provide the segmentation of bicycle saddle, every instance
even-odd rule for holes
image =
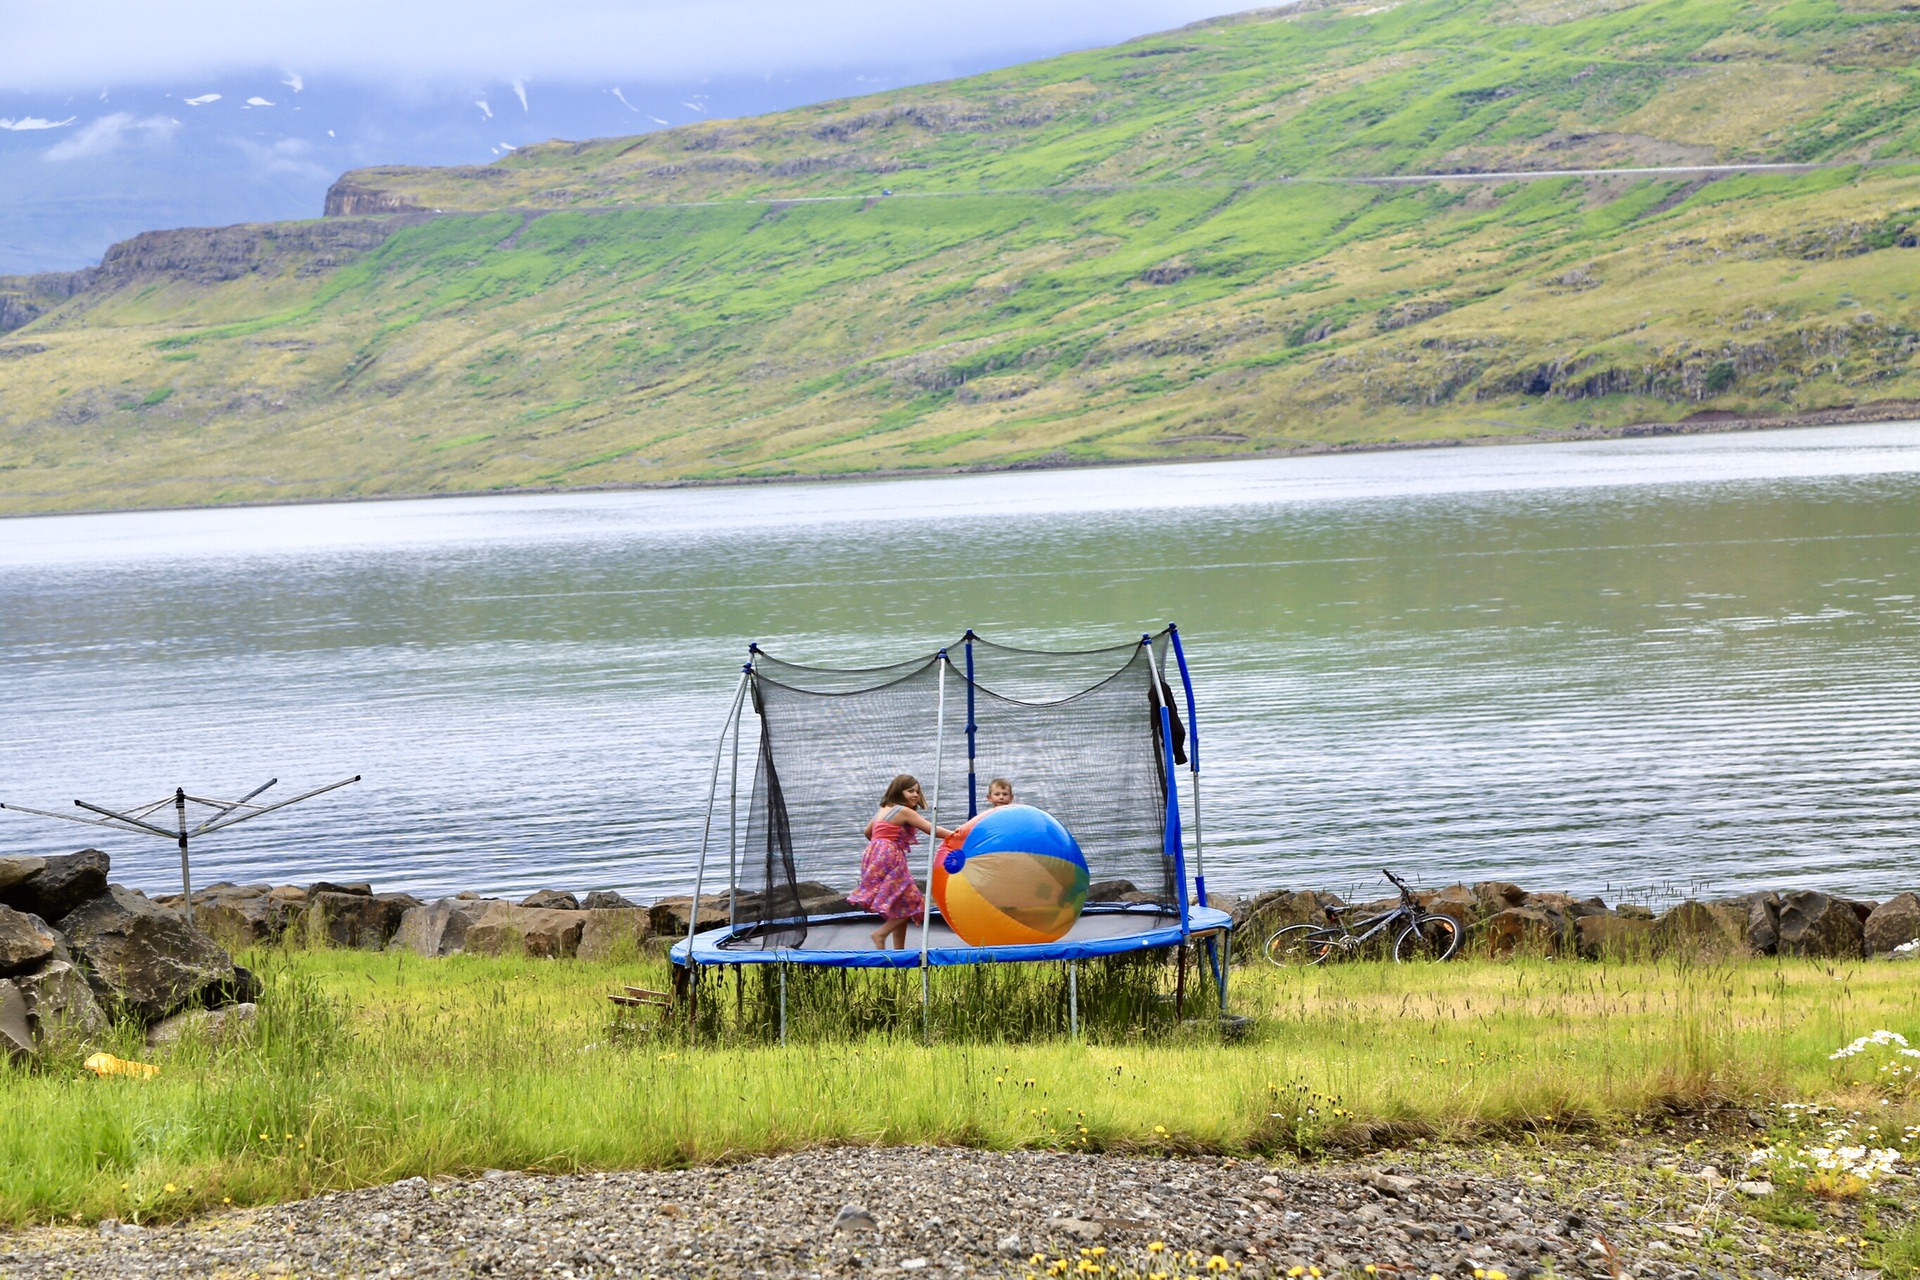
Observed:
[[[1340,916],[1346,913],[1350,909],[1344,906],[1329,905],[1323,908],[1324,913],[1329,920],[1338,920]]]

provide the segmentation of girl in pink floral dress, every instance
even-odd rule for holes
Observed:
[[[870,935],[876,947],[886,949],[891,938],[894,949],[904,949],[909,923],[921,917],[926,907],[922,892],[913,879],[908,855],[920,832],[931,833],[937,840],[951,834],[947,828],[937,828],[918,812],[924,801],[919,782],[911,775],[901,774],[889,784],[877,813],[864,831],[870,842],[863,856],[860,882],[848,901],[881,915],[884,923]]]

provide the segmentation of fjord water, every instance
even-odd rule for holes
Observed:
[[[361,784],[209,839],[195,851],[195,882],[357,880],[418,892],[612,887],[645,898],[688,886],[714,741],[749,640],[794,660],[866,665],[927,650],[964,630],[1040,647],[1089,647],[1178,620],[1198,679],[1207,864],[1213,886],[1376,888],[1381,865],[1428,884],[1490,878],[1632,896],[1806,885],[1872,895],[1920,885],[1914,862],[1920,760],[1920,424],[912,480],[41,518],[0,521],[0,801],[63,810],[75,798],[122,806],[187,790],[232,797],[277,774],[281,795],[360,772]],[[0,812],[0,853],[108,848],[121,881],[177,889],[177,857],[168,843]]]

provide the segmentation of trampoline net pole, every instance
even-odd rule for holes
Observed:
[[[1199,787],[1200,765],[1199,731],[1192,682],[1177,624],[1169,623],[1167,630],[1182,682],[1187,712],[1187,744],[1191,776],[1193,817],[1195,836],[1195,895],[1200,906],[1209,905],[1205,879],[1203,836]],[[1220,993],[1220,1010],[1225,1013],[1227,976],[1217,945],[1211,939],[1208,944],[1208,955]]]
[[[967,712],[966,735],[967,740],[968,818],[972,818],[978,814],[976,761],[977,751],[977,733],[975,685],[974,633],[970,627],[964,637],[967,689]]]
[[[923,895],[923,914],[920,963],[923,991],[923,1036],[930,1040],[930,978],[928,964],[933,875],[939,844],[937,836],[940,790],[944,751],[944,710],[946,669],[949,663],[946,651],[942,650],[936,659],[939,665],[936,701],[936,743],[935,766],[929,803],[929,846],[926,878]]]
[[[738,873],[738,794],[740,742],[743,718],[740,713],[741,707],[737,705],[732,721],[731,775],[729,799],[729,929],[738,928],[738,906],[739,896]]]
[[[1077,961],[1068,961],[1069,1010],[1070,1014],[1070,1039],[1078,1040],[1079,1026],[1077,992]]]
[[[718,777],[726,746],[728,730],[734,725],[739,714],[751,672],[751,666],[743,668],[729,712],[716,744],[710,780],[709,793],[692,897],[689,907],[689,921],[687,939],[687,957],[689,1026],[693,1021],[697,990],[696,962],[693,952],[693,937],[697,930],[700,899],[717,795]]]

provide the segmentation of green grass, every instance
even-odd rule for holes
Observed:
[[[0,511],[560,486],[995,464],[1062,453],[1085,462],[1548,433],[1678,419],[1702,409],[1765,416],[1920,398],[1920,308],[1899,285],[1920,270],[1920,175],[1920,11],[1841,0],[1651,0],[1597,12],[1546,0],[1409,0],[1384,13],[1359,2],[1270,11],[956,81],[632,138],[527,147],[487,169],[373,169],[352,182],[448,214],[401,228],[377,248],[327,270],[276,248],[247,279],[208,286],[140,281],[75,297],[19,333],[47,350],[0,362]],[[1848,162],[1814,173],[1360,186],[1349,175],[1739,161]],[[127,375],[173,388],[164,413],[114,420]]]
[[[777,987],[757,977],[736,993],[731,977],[707,987],[707,1024],[696,1042],[650,1015],[617,1017],[603,995],[623,982],[664,983],[658,960],[610,964],[299,951],[252,957],[267,976],[257,1042],[237,1049],[184,1045],[153,1080],[93,1079],[71,1053],[35,1071],[0,1069],[0,1225],[78,1218],[169,1219],[225,1202],[255,1203],[408,1177],[515,1167],[553,1171],[677,1166],[821,1144],[927,1143],[1141,1152],[1223,1152],[1295,1157],[1421,1140],[1466,1141],[1559,1130],[1626,1129],[1657,1116],[1791,1099],[1860,1099],[1860,1073],[1826,1055],[1868,1029],[1920,1032],[1920,1005],[1904,966],[1765,961],[1720,966],[1473,962],[1433,968],[1359,964],[1324,972],[1235,971],[1234,1008],[1256,1020],[1245,1038],[1222,1042],[1196,982],[1197,1025],[1177,1026],[1152,992],[1170,988],[1168,968],[1082,966],[1087,1024],[1079,1041],[1066,1037],[1060,965],[935,972],[932,1046],[921,1044],[919,973],[789,974],[790,1045],[772,1043]],[[1885,1125],[1913,1119],[1906,1104],[1882,1109]],[[144,1056],[122,1032],[121,1055]]]

